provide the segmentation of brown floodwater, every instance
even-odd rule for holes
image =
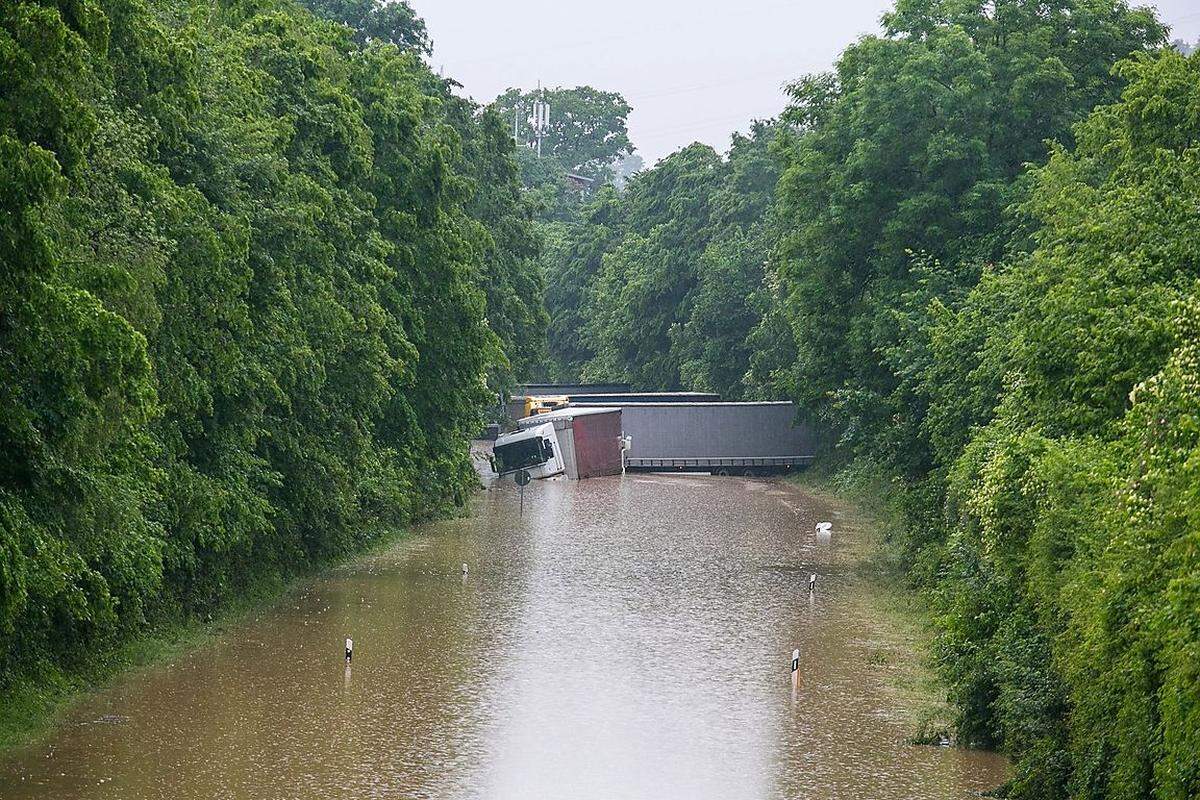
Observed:
[[[630,475],[575,482],[548,480],[527,487],[523,517],[511,482],[478,494],[468,517],[421,526],[411,538],[313,580],[276,605],[184,657],[133,674],[75,707],[51,739],[0,758],[0,798],[297,798],[565,798],[577,799],[742,798],[962,798],[1002,783],[1007,764],[993,753],[907,744],[913,717],[895,683],[896,663],[912,659],[871,600],[872,586],[853,569],[864,548],[852,521],[785,483],[702,476]],[[824,518],[834,523],[831,540],[817,539],[813,525]],[[800,684],[789,679],[792,648],[800,648]],[[343,665],[343,639],[355,640],[352,670]],[[816,596],[808,596],[808,575],[818,573]]]

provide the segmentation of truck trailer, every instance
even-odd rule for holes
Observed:
[[[791,471],[809,465],[815,456],[815,441],[809,426],[794,423],[796,408],[792,402],[616,403],[605,402],[604,407],[620,407],[622,431],[626,443],[625,466],[627,470],[709,472],[720,475],[767,475]],[[570,408],[587,407],[587,403],[572,403]]]
[[[546,398],[562,398],[574,394],[596,394],[627,393],[631,390],[629,383],[529,383],[519,385],[516,391],[505,404],[505,412],[509,419],[516,420],[559,407],[566,403],[545,403],[541,401]]]
[[[562,409],[522,420],[518,423],[522,429],[541,428],[546,425],[554,426],[558,450],[566,476],[573,480],[620,474],[622,470],[621,409],[609,407],[563,408]]]
[[[573,405],[577,406],[618,405],[637,403],[679,403],[720,401],[720,395],[713,393],[687,392],[624,392],[620,393],[582,393],[551,395],[526,395],[523,417],[527,418],[542,415],[563,409]]]
[[[722,399],[719,394],[700,392],[626,392],[622,393],[574,393],[565,395],[570,406],[619,406],[631,404],[664,403],[678,404],[683,403],[718,402]]]

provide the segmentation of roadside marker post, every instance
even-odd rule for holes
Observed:
[[[799,656],[800,652],[798,648],[793,650],[791,664],[791,677],[794,684],[798,682]]]
[[[348,666],[352,662],[353,646],[353,642],[351,638],[345,638],[345,661]]]
[[[809,582],[809,594],[815,594],[816,574],[811,572]]]
[[[514,476],[514,480],[520,488],[520,511],[519,515],[523,517],[523,508],[524,492],[525,486],[529,484],[531,480],[531,475],[527,470],[521,469]]]

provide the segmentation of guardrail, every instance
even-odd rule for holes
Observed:
[[[792,456],[786,457],[728,458],[721,457],[701,458],[626,458],[626,468],[650,468],[654,467],[674,468],[757,467],[773,467],[806,466],[812,463],[814,456]]]

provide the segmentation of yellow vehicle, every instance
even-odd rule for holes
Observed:
[[[540,396],[527,396],[525,399],[525,417],[533,416],[553,411],[557,409],[566,407],[569,402],[569,397],[565,395],[542,395]]]

